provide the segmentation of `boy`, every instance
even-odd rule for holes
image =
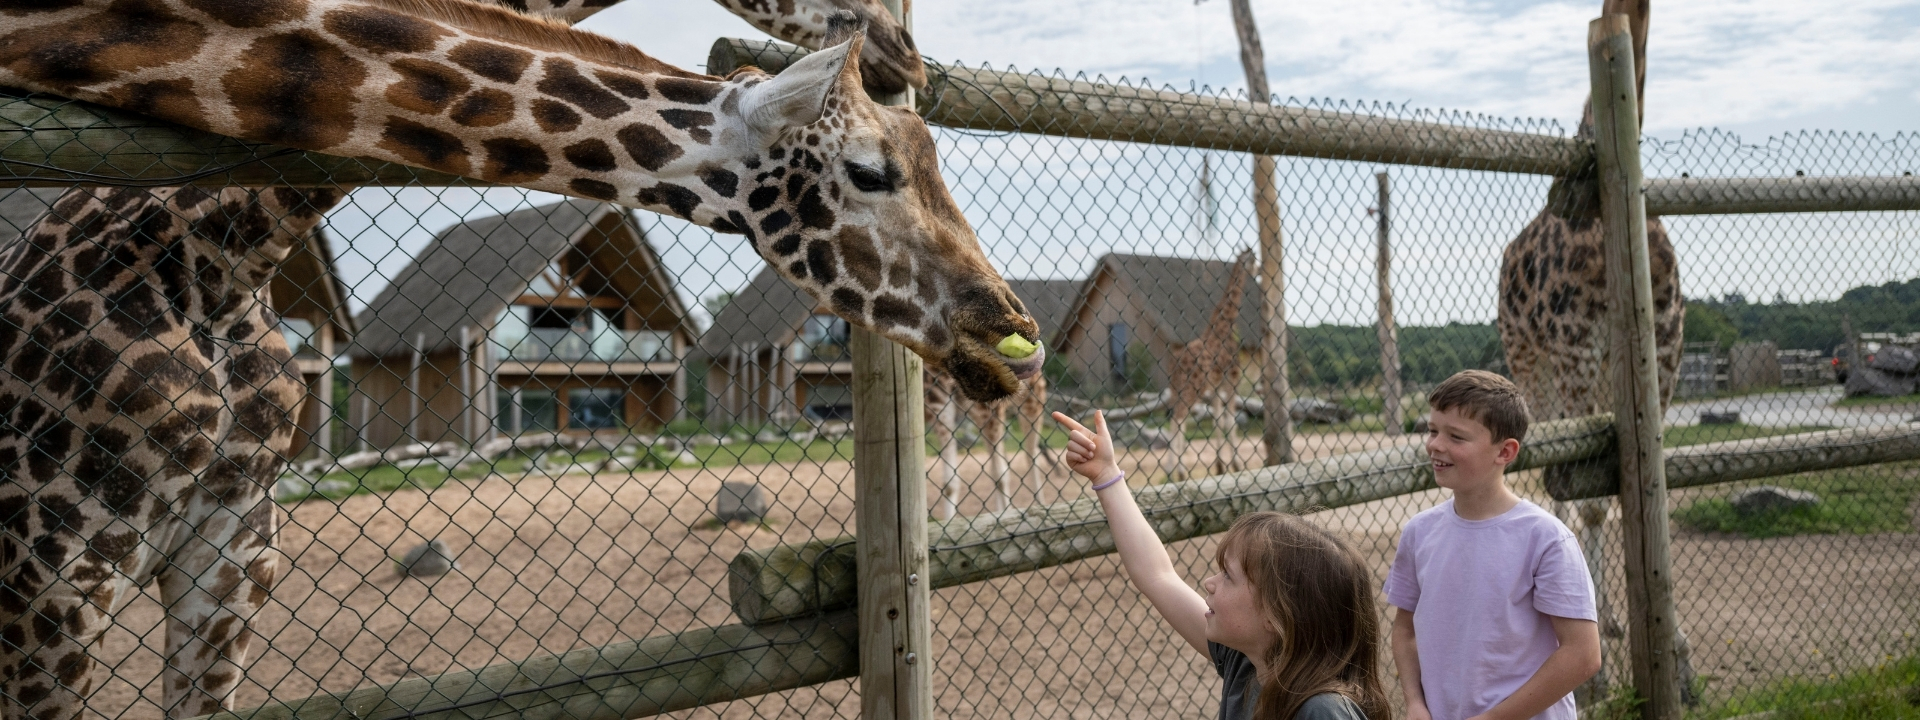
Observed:
[[[1571,692],[1600,670],[1601,657],[1593,588],[1582,553],[1573,534],[1553,515],[1515,495],[1504,483],[1504,468],[1516,458],[1530,419],[1519,389],[1503,377],[1483,371],[1465,371],[1448,378],[1428,396],[1432,411],[1427,446],[1437,484],[1453,492],[1453,498],[1416,516],[1406,524],[1385,588],[1388,600],[1397,610],[1392,629],[1393,654],[1410,720],[1576,720]]]

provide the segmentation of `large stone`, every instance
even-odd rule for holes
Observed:
[[[439,576],[460,568],[449,548],[443,541],[436,539],[410,549],[401,559],[396,561],[396,570],[399,575],[424,578]]]
[[[1871,367],[1856,367],[1849,372],[1845,387],[1845,394],[1849,397],[1865,396],[1898,397],[1913,394],[1916,386],[1915,376],[1894,374]]]
[[[1172,448],[1171,433],[1165,429],[1147,427],[1138,421],[1127,420],[1109,423],[1109,431],[1117,446],[1138,449],[1160,450]]]
[[[1884,346],[1868,356],[1867,367],[1896,374],[1912,374],[1920,365],[1920,355],[1905,347],[1888,345]]]
[[[755,522],[765,518],[768,508],[768,502],[762,488],[756,484],[741,482],[724,482],[712,504],[715,518],[722,522]]]
[[[1341,405],[1317,398],[1297,398],[1290,402],[1288,407],[1291,418],[1298,423],[1339,424],[1353,419],[1354,411]]]
[[[1736,410],[1729,410],[1725,411],[1701,411],[1698,422],[1702,425],[1736,425],[1740,423],[1740,412]]]
[[[1791,489],[1774,486],[1760,486],[1735,492],[1729,501],[1737,513],[1743,516],[1751,516],[1774,512],[1804,508],[1809,508],[1819,505],[1821,501],[1818,495],[1809,491]]]

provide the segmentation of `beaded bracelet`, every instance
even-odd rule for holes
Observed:
[[[1096,492],[1103,490],[1115,484],[1122,482],[1125,477],[1124,471],[1120,471],[1115,477],[1105,482],[1093,486],[1092,490]]]

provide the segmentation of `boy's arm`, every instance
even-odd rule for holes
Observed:
[[[1602,659],[1598,626],[1594,621],[1550,616],[1560,646],[1531,678],[1511,695],[1476,720],[1524,720],[1536,716],[1573,691],[1599,671]]]
[[[1414,622],[1414,613],[1397,607],[1392,627],[1392,654],[1407,709],[1407,720],[1430,720],[1430,713],[1425,702],[1418,657]]]
[[[1177,572],[1164,546],[1136,503],[1128,485],[1123,481],[1112,483],[1097,493],[1124,566],[1132,582],[1174,630],[1194,648],[1204,654],[1208,653],[1205,615],[1208,609],[1205,601]],[[1054,418],[1070,431],[1068,462],[1075,471],[1099,486],[1120,476],[1120,471],[1114,461],[1112,441],[1102,414],[1095,414],[1093,430],[1060,413],[1056,412]]]

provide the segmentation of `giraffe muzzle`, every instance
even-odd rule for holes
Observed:
[[[1018,379],[1025,381],[1037,375],[1043,366],[1046,354],[1043,345],[1028,341],[1018,334],[1012,334],[1000,342],[995,348],[999,358]]]

